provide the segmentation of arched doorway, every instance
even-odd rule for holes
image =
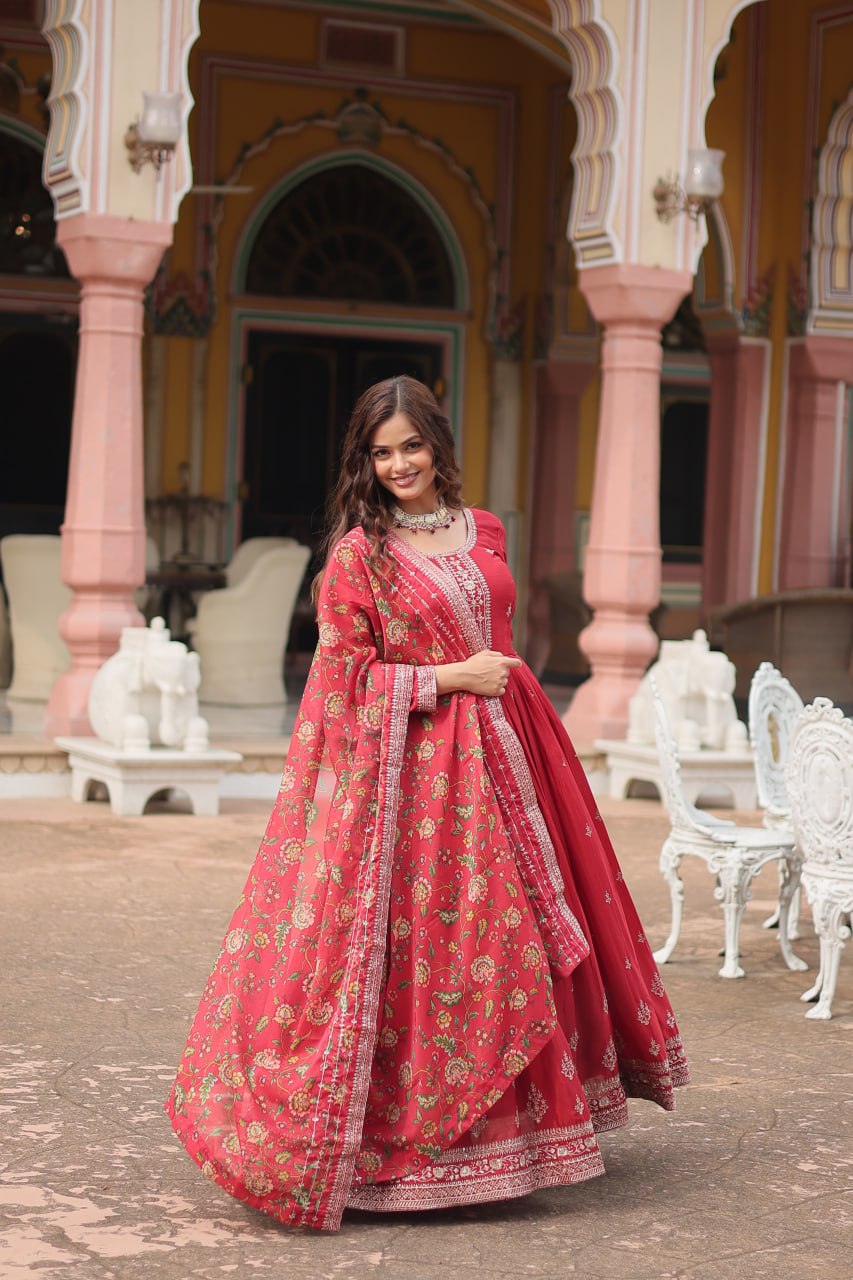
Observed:
[[[0,537],[14,532],[57,533],[64,514],[77,350],[77,326],[74,306],[58,306],[48,282],[70,278],[64,256],[56,243],[52,201],[41,181],[42,154],[38,142],[17,136],[0,126],[0,407]]]
[[[246,361],[242,373],[245,390],[241,488],[241,537],[286,534],[316,547],[323,522],[327,495],[334,480],[341,439],[349,413],[360,392],[377,380],[402,373],[417,377],[442,394],[445,376],[442,343],[423,337],[389,336],[395,330],[363,323],[345,328],[339,324],[282,327],[271,312],[268,320],[259,320],[246,332]],[[450,311],[459,306],[453,263],[439,228],[412,194],[380,169],[357,161],[345,161],[315,172],[288,190],[267,214],[254,237],[245,265],[244,293],[257,298],[275,297],[293,302],[356,303],[395,310]]]

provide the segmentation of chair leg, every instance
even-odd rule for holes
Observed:
[[[723,965],[719,972],[720,977],[733,979],[744,977],[744,970],[739,964],[739,933],[747,897],[747,887],[751,874],[736,864],[725,864],[720,869],[715,895],[721,902],[724,918],[725,944],[725,957]]]
[[[684,884],[678,872],[682,856],[665,841],[660,856],[660,871],[669,886],[671,899],[671,922],[669,935],[661,948],[654,952],[653,959],[659,964],[667,963],[674,950],[679,938],[683,914]]]
[[[845,911],[843,904],[818,900],[814,904],[815,927],[820,939],[820,971],[817,985],[801,999],[813,998],[812,992],[820,995],[817,1003],[805,1013],[806,1018],[814,1020],[829,1020],[832,1016],[831,1007],[835,992],[841,953],[851,931],[848,921],[849,905]]]
[[[791,901],[789,918],[788,939],[792,941],[800,940],[801,936],[799,929],[801,910],[801,893],[798,885],[793,894]],[[780,907],[778,903],[773,912],[763,922],[763,928],[772,929],[778,928],[780,919]],[[782,864],[780,863],[779,873],[780,877],[780,898],[782,889]]]
[[[794,898],[799,899],[801,864],[795,860],[781,859],[779,866],[780,888],[779,913],[779,926],[778,930],[780,947],[784,959],[789,969],[796,971],[804,971],[808,969],[807,963],[793,953],[791,946],[792,933],[790,927]]]

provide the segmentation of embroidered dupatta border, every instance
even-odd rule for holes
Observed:
[[[381,736],[378,811],[381,817],[371,858],[372,885],[368,884],[362,903],[365,907],[362,940],[369,940],[368,959],[359,1011],[359,1035],[350,1093],[344,1119],[344,1132],[341,1152],[330,1176],[330,1186],[325,1203],[319,1201],[314,1212],[324,1230],[338,1229],[347,1200],[360,1147],[376,1042],[380,998],[383,985],[391,877],[400,791],[400,773],[403,760],[415,674],[414,666],[390,665],[384,669],[391,674],[390,696],[386,693],[386,707]],[[375,906],[371,924],[369,912],[371,887]]]

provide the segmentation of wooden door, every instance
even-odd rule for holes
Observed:
[[[245,427],[241,492],[242,514],[241,539],[266,535],[286,535],[317,548],[324,528],[327,499],[336,479],[342,441],[349,415],[359,395],[374,382],[403,373],[436,387],[441,374],[441,345],[307,335],[260,330],[250,333],[246,371]]]

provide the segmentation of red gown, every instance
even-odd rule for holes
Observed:
[[[434,666],[486,648],[514,654],[511,621],[516,597],[499,520],[480,511],[467,513],[468,539],[458,552],[429,556],[394,538],[394,582],[376,577],[360,529],[339,544],[319,602],[320,643],[298,718],[277,806],[200,1006],[167,1109],[190,1154],[224,1189],[285,1222],[335,1230],[343,1209],[414,1210],[518,1196],[541,1187],[580,1181],[604,1172],[595,1133],[626,1123],[627,1095],[648,1098],[668,1110],[688,1074],[674,1016],[598,810],[568,736],[528,667],[513,669],[503,699],[435,694]]]

